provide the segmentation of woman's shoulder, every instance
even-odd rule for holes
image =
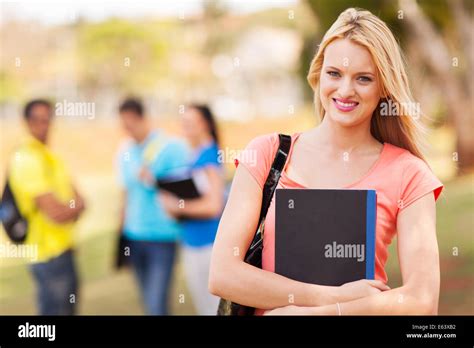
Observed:
[[[243,150],[239,152],[234,161],[234,162],[237,167],[240,163],[245,167],[256,180],[258,184],[262,187],[270,170],[274,158],[278,149],[279,143],[279,133],[273,132],[254,137],[246,146]]]
[[[221,152],[216,142],[212,142],[204,146],[199,149],[196,156],[195,157],[195,161],[194,166],[201,166],[209,164],[221,164],[220,157],[220,152]]]
[[[257,136],[252,139],[248,144],[246,148],[253,148],[253,149],[266,151],[274,154],[277,150],[279,145],[279,135],[282,133],[275,132],[271,132],[273,133],[268,133]],[[301,133],[291,133],[293,134],[288,134],[293,140]]]
[[[275,153],[276,151],[278,139],[278,133],[269,133],[265,134],[259,135],[251,139],[246,145],[243,150],[239,151],[237,158],[239,163],[244,163],[250,160],[257,160],[257,158],[260,162],[263,158],[270,157],[272,153]],[[257,163],[253,163],[254,165]]]
[[[278,133],[274,132],[272,133],[268,133],[260,135],[257,136],[252,139],[247,146],[251,146],[255,148],[272,148],[278,145]]]
[[[201,147],[198,151],[201,154],[215,153],[217,154],[219,150],[219,148],[218,144],[214,141],[213,141]]]
[[[399,201],[404,202],[404,208],[430,191],[434,191],[436,201],[443,188],[443,184],[437,177],[427,162],[423,159],[413,154],[409,150],[390,144],[386,143],[387,149],[387,163],[388,171],[386,171],[384,176],[392,183],[398,180],[400,184],[397,192],[400,196]]]
[[[429,169],[428,163],[423,159],[415,155],[406,149],[389,143],[385,143],[387,154],[388,161],[393,164],[400,168],[404,171],[409,170],[422,170]]]

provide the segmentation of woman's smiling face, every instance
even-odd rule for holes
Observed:
[[[329,44],[325,49],[323,66],[321,71],[320,80],[320,96],[322,104],[327,116],[333,121],[345,127],[350,127],[358,125],[365,122],[369,122],[372,115],[379,102],[381,95],[378,78],[376,72],[376,66],[369,51],[364,47],[348,39],[337,39]]]

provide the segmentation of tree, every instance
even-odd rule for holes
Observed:
[[[414,35],[410,35],[410,39],[416,41],[416,45],[420,48],[420,52],[429,66],[443,90],[443,98],[448,110],[450,119],[456,132],[456,148],[459,164],[459,173],[463,173],[474,166],[474,137],[470,135],[474,132],[473,114],[473,99],[474,81],[473,76],[474,58],[472,5],[469,12],[460,0],[447,1],[455,22],[456,35],[461,44],[457,48],[457,52],[453,52],[441,33],[437,31],[433,23],[427,15],[420,7],[416,1],[410,0],[399,0],[399,5],[406,15],[406,20]]]

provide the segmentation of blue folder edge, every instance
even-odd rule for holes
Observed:
[[[375,273],[375,239],[376,217],[376,190],[369,190],[368,189],[366,203],[367,201],[366,218],[366,279],[374,279]]]

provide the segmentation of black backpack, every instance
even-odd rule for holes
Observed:
[[[0,208],[0,217],[4,228],[8,236],[12,242],[17,243],[22,243],[26,240],[28,228],[28,224],[26,219],[20,212],[16,201],[10,186],[9,181],[7,176],[5,187],[2,194]]]

